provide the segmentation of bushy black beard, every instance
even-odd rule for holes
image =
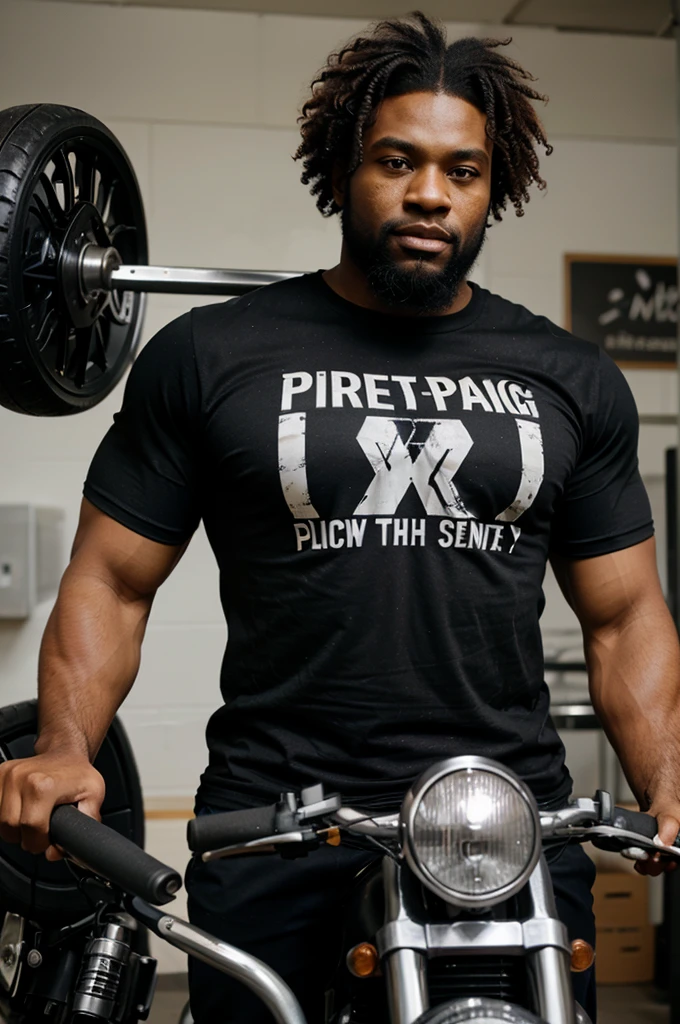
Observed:
[[[377,236],[372,236],[354,217],[348,192],[342,211],[341,219],[344,243],[353,262],[366,276],[369,285],[375,296],[386,305],[396,307],[394,312],[421,315],[434,315],[442,313],[451,307],[461,286],[475,262],[484,243],[486,231],[486,217],[472,237],[462,245],[460,237],[452,237],[450,254],[446,263],[441,269],[433,269],[432,257],[425,253],[415,257],[416,262],[406,265],[395,260],[390,253],[390,240],[393,232],[406,226],[414,220],[389,221],[383,224]]]

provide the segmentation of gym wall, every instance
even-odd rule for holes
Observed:
[[[76,105],[104,120],[124,143],[136,169],[146,203],[153,263],[242,268],[310,270],[333,264],[339,247],[338,226],[320,218],[291,158],[296,145],[295,114],[313,74],[329,52],[364,25],[357,21],[34,0],[0,0],[0,107],[40,100]],[[503,224],[493,227],[475,276],[483,285],[562,322],[564,251],[672,255],[676,252],[674,58],[672,41],[515,28],[513,50],[551,97],[543,115],[555,152],[542,163],[549,185],[546,194],[535,193],[523,219],[508,213]],[[219,700],[218,672],[225,636],[210,551],[201,531],[178,569],[158,595],[145,642],[141,673],[123,711],[150,801],[189,799],[204,763],[203,729]],[[122,388],[89,414],[50,421],[17,416],[0,408],[0,503],[27,502],[65,508],[68,539],[74,534],[82,484],[91,455],[121,400]],[[38,645],[49,609],[43,606],[27,623],[0,623],[0,694],[4,704],[34,694]],[[659,370],[628,373],[641,413],[676,412],[675,374]],[[675,442],[675,428],[642,427],[641,467],[658,493],[664,448]],[[549,577],[545,625],[548,644],[565,642],[576,625]],[[151,297],[145,337],[193,304],[189,298]],[[450,35],[507,35],[506,27],[450,25]]]

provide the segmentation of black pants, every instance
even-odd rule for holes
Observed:
[[[284,861],[277,856],[255,856],[222,860],[206,864],[194,858],[187,872],[190,920],[197,926],[265,961],[288,982],[302,1005],[309,1024],[323,1024],[324,990],[337,959],[345,895],[355,872],[375,856],[362,851],[325,846],[305,858]],[[196,1024],[272,1024],[273,1018],[265,1006],[244,987],[197,960],[190,958],[189,975],[192,1013]],[[592,863],[580,847],[567,847],[550,866],[559,915],[567,927],[570,939],[581,937],[594,944],[595,932],[590,889],[595,876]],[[595,1021],[595,984],[592,970],[572,976],[576,998]]]

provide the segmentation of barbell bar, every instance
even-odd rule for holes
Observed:
[[[84,298],[99,293],[120,290],[132,292],[240,296],[262,286],[295,277],[300,274],[289,272],[172,267],[141,265],[125,265],[116,249],[90,244],[84,247],[80,255],[78,269],[80,290]]]
[[[297,277],[297,273],[285,272],[152,266],[138,266],[122,265],[111,274],[111,288],[134,292],[239,296],[262,286]]]

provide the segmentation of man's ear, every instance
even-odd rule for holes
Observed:
[[[332,188],[334,201],[339,208],[342,208],[345,200],[348,178],[346,165],[335,162],[332,174]]]

